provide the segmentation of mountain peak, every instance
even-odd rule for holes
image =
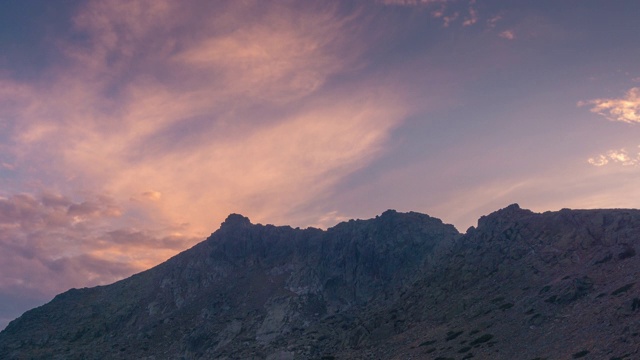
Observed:
[[[383,217],[388,216],[392,216],[397,214],[397,211],[393,209],[389,209],[385,211],[379,216]]]
[[[518,203],[514,203],[505,207],[494,212],[489,215],[490,216],[494,214],[507,215],[513,215],[522,214],[527,213],[525,214],[530,214],[531,212],[530,210],[521,208]]]
[[[480,217],[478,221],[478,227],[482,226],[486,226],[490,224],[507,223],[514,221],[523,217],[528,216],[536,214],[530,210],[526,209],[522,209],[516,202],[506,207],[498,210],[488,215]]]
[[[237,213],[231,213],[233,214],[228,215],[224,222],[221,224],[221,228],[228,227],[240,227],[252,225],[252,224],[249,218]]]

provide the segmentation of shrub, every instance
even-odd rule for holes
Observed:
[[[487,342],[493,338],[493,335],[489,334],[485,334],[477,338],[470,343],[472,346]]]
[[[420,344],[419,347],[431,345],[437,342],[436,340],[429,340],[427,341],[426,341]]]
[[[507,303],[500,306],[500,309],[505,310],[509,309],[515,305],[511,303]]]
[[[465,331],[449,331],[447,334],[446,341],[448,341],[452,340],[456,338],[464,332]]]
[[[572,358],[577,359],[575,358],[580,358],[585,356],[590,353],[589,352],[588,350],[583,350],[581,351],[576,353],[572,355]]]
[[[611,294],[613,296],[623,293],[627,291],[632,288],[635,283],[630,283],[628,284],[623,286],[613,291]]]

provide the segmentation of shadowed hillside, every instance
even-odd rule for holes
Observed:
[[[566,210],[537,214],[513,205],[481,218],[478,225],[461,236],[454,227],[423,214],[388,211],[374,219],[345,222],[327,230],[254,225],[245,217],[233,214],[207,240],[152,269],[107,286],[69,290],[45,305],[27,312],[0,333],[0,359],[349,359],[353,358],[374,359],[632,359],[640,357],[640,284],[636,284],[640,263],[636,254],[640,230],[640,210]]]

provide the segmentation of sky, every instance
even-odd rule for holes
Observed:
[[[575,0],[378,0],[357,1],[167,0],[0,0],[0,329],[23,312],[70,288],[107,284],[153,266],[205,239],[231,213],[241,213],[256,223],[326,228],[351,218],[370,218],[387,210],[416,211],[435,216],[465,232],[479,217],[513,203],[538,212],[568,208],[638,208],[640,197],[640,0]]]

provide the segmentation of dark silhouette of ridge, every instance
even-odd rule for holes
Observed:
[[[562,210],[555,212],[535,213],[514,204],[483,217],[462,236],[453,226],[423,214],[386,211],[374,219],[343,222],[330,229],[294,229],[288,226],[252,224],[247,217],[231,214],[207,240],[155,267],[108,286],[68,290],[45,305],[26,312],[0,333],[0,359],[393,359],[569,359],[573,358],[624,359],[640,358],[640,285],[636,284],[640,269],[636,254],[640,233],[640,210]]]

